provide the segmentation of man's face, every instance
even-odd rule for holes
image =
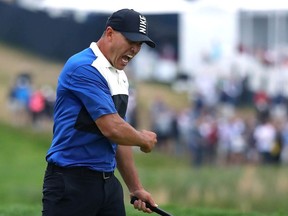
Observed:
[[[140,51],[142,43],[143,42],[134,42],[130,41],[127,39],[119,32],[112,30],[112,37],[110,49],[110,55],[108,60],[109,60],[112,65],[116,68],[120,70],[123,70],[136,54]]]

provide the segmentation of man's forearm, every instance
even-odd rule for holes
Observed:
[[[96,123],[99,128],[104,135],[105,136],[116,143],[120,145],[126,145],[130,146],[138,144],[140,146],[141,142],[143,142],[141,139],[141,133],[140,135],[138,131],[126,122],[117,114],[108,114],[110,115],[105,115],[100,118],[96,120]]]
[[[134,128],[129,124],[122,119],[118,114],[108,114],[102,116],[96,120],[96,123],[98,127],[105,137],[106,137],[119,145],[133,146],[137,146],[140,147],[141,151],[146,152],[146,153],[151,151],[157,141],[155,133],[150,131],[144,130],[139,131]]]
[[[116,160],[117,158],[117,167],[124,181],[127,186],[130,193],[133,193],[134,191],[143,189],[143,187],[141,183],[135,166],[133,154],[132,147],[128,146],[120,146],[119,144],[117,151]]]

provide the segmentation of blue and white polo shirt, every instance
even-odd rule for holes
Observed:
[[[118,113],[124,119],[128,101],[128,88],[129,86],[127,76],[123,70],[116,70],[103,55],[94,41],[90,47],[80,52],[69,58],[63,68],[58,80],[57,95],[54,112],[54,117],[53,138],[51,146],[47,153],[46,159],[48,163],[53,163],[59,166],[67,167],[82,166],[95,170],[109,172],[113,171],[116,166],[115,156],[117,147],[117,144],[105,138],[95,124],[95,120],[105,114]]]

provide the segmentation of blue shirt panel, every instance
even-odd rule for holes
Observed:
[[[107,82],[103,76],[90,64],[97,58],[91,49],[87,48],[81,52],[71,57],[66,63],[58,79],[57,95],[54,112],[54,121],[52,145],[48,151],[46,158],[47,161],[64,167],[83,166],[95,170],[109,172],[114,170],[116,166],[115,157],[117,146],[101,134],[101,132],[95,133],[79,130],[74,127],[80,114],[84,109],[89,115],[93,121],[93,127],[96,127],[95,120],[101,116],[106,114],[117,113]]]

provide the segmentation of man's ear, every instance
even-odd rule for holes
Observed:
[[[110,40],[112,36],[114,32],[114,31],[109,25],[106,29],[105,33],[106,37],[108,37]]]

